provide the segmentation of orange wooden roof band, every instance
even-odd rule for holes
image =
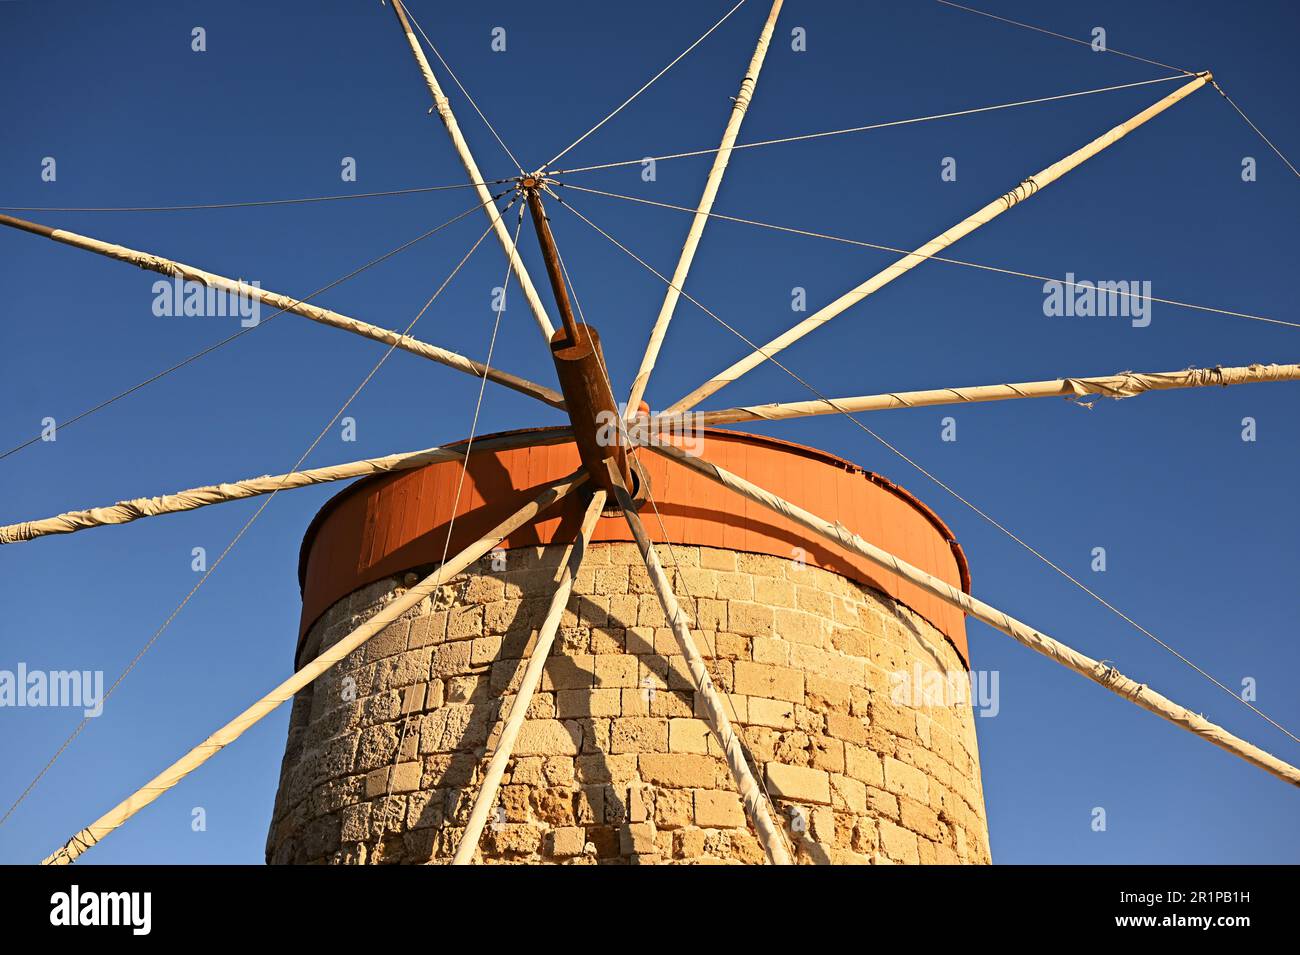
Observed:
[[[298,563],[303,602],[299,642],[319,616],[339,599],[373,581],[441,561],[462,464],[452,461],[360,480],[329,500],[306,531]],[[891,553],[969,593],[970,579],[965,555],[946,524],[921,501],[896,484],[826,452],[767,437],[706,428],[702,445],[703,457],[815,513],[832,518]],[[885,573],[782,517],[646,449],[638,455],[665,527],[648,507],[643,511],[646,528],[657,542],[664,534],[677,545],[714,547],[791,558],[802,547],[807,562],[878,589],[912,608],[943,633],[969,665],[963,613],[893,575]],[[581,460],[571,438],[556,444],[557,429],[533,429],[539,443],[507,450],[472,452],[448,551],[452,555],[475,541],[537,493],[538,487],[578,469]],[[566,498],[506,539],[504,548],[571,542],[586,506],[581,494]],[[628,542],[633,539],[623,517],[601,518],[592,540],[599,542]]]

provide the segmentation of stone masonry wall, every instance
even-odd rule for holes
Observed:
[[[832,573],[769,556],[698,547],[660,549],[701,649],[802,863],[986,863],[989,851],[973,716],[969,705],[913,707],[891,701],[891,672],[964,671],[955,649],[926,621],[882,594]],[[418,863],[450,861],[546,610],[564,548],[553,546],[506,551],[506,570],[493,570],[488,557],[379,634],[295,698],[267,850],[270,863]],[[604,863],[763,862],[763,852],[746,820],[720,750],[694,704],[688,672],[633,544],[595,544],[589,551],[479,849],[483,862]],[[336,603],[308,633],[304,661],[329,646],[428,570],[373,584]]]

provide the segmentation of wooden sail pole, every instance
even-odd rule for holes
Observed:
[[[444,563],[431,574],[383,607],[378,612],[326,650],[112,809],[73,836],[58,850],[43,860],[42,865],[64,865],[69,864],[162,795],[240,736],[248,729],[405,613],[436,593],[439,587],[497,546],[512,532],[530,521],[587,480],[586,473],[580,471],[545,485],[540,494],[475,543]]]
[[[554,328],[528,272],[519,255],[514,241],[491,200],[491,195],[448,101],[435,76],[414,32],[401,0],[391,0],[392,7],[434,103],[434,107],[469,178],[483,203],[498,241],[506,254],[530,309],[543,335],[549,341],[554,333]]]
[[[632,384],[626,413],[629,420],[636,416],[665,337],[682,289],[685,284],[705,226],[709,217],[743,121],[757,84],[783,0],[774,0],[736,97],[717,152],[715,156],[699,203],[682,248],[679,259],[652,330],[641,364]]]
[[[432,463],[463,460],[465,453],[461,447],[454,445],[405,452],[340,464],[187,489],[173,494],[125,500],[106,506],[66,512],[52,517],[0,526],[0,545],[18,543],[45,536],[70,533],[95,527],[125,524],[139,519],[192,510],[202,507],[324,483],[416,468]],[[473,447],[477,451],[500,451],[520,447],[557,443],[571,439],[571,431],[562,429],[541,435],[529,432],[491,436],[478,439]]]
[[[1106,663],[1093,659],[860,538],[840,524],[828,521],[722,468],[660,442],[650,449],[814,532],[933,595],[1044,656],[1063,665],[1117,695],[1293,785],[1300,786],[1300,770],[1125,675]]]
[[[918,265],[1052,183],[1200,88],[1213,78],[1207,70],[1149,107],[1060,160],[1026,179],[1016,187],[840,297],[718,374],[672,405],[664,412],[670,414],[690,409],[712,394]]]
[[[235,295],[262,302],[277,310],[291,313],[401,349],[477,377],[482,377],[558,408],[563,409],[563,397],[553,390],[448,350],[289,296],[266,290],[157,255],[109,243],[76,233],[0,214],[0,224],[98,254],[183,281],[191,281]]]
[[[1075,398],[1101,397],[1121,399],[1137,396],[1150,391],[1210,387],[1224,387],[1241,384],[1300,380],[1300,364],[1253,364],[1248,366],[1222,367],[1151,373],[1120,372],[1114,375],[927,390],[757,405],[692,413],[692,425],[712,426],[752,421],[772,421],[839,413],[851,413],[942,405],[998,401],[1011,399],[1056,397]],[[653,418],[649,428],[670,427],[685,420],[679,415],[665,415]]]
[[[713,733],[721,743],[726,761],[748,817],[752,822],[770,863],[776,865],[791,865],[792,860],[770,801],[755,777],[744,749],[727,715],[724,704],[690,631],[686,614],[675,597],[669,580],[627,490],[611,466],[610,473],[615,495],[640,551],[661,606],[683,654],[698,700],[702,703],[705,717]]]
[[[538,634],[519,687],[516,691],[508,717],[502,730],[452,861],[453,866],[471,864],[490,810],[495,803],[499,787],[541,676],[571,594],[574,582],[605,504],[607,494],[597,488],[588,506],[576,540],[565,550],[561,576]]]

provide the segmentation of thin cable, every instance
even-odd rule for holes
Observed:
[[[867,426],[773,356],[766,355],[758,345],[680,288],[680,293],[723,327],[770,361],[822,401],[834,408],[868,435],[1052,569],[1198,673],[1296,742],[1300,742],[1300,738],[1227,686],[1109,602],[967,499]],[[572,206],[561,199],[562,204],[665,283],[670,281]]]
[[[501,309],[497,309],[475,407],[466,444],[452,509],[439,567],[446,564],[470,459],[476,435],[487,378],[505,306],[505,296],[508,289],[512,263],[508,261],[502,287]],[[390,801],[395,780],[395,768],[400,757],[412,720],[412,714],[404,711],[402,728],[389,770],[376,848],[381,848],[388,821]],[[444,643],[448,638],[452,607],[449,607],[444,617]],[[519,219],[514,238],[516,248],[523,220],[524,208],[521,204],[519,211]],[[405,692],[399,694],[399,709],[406,710]],[[502,214],[507,213],[516,200],[512,199]]]
[[[769,229],[780,232],[827,240],[854,246],[913,256],[915,251],[876,243],[778,225],[757,220],[709,212],[712,218]],[[1277,319],[1265,316],[1223,309],[1127,291],[1107,289],[1104,294],[1173,306],[1289,327],[1300,328],[1300,323]],[[1050,282],[1073,288],[1092,288],[1087,284],[937,255],[921,257],[929,260],[1044,282]],[[679,205],[565,183],[557,183],[566,189],[694,214],[697,210]]]
[[[1217,81],[1212,80],[1211,84],[1251,128],[1290,169],[1296,176],[1300,178],[1300,171],[1241,109],[1223,89]]]
[[[387,191],[256,201],[138,207],[0,207],[0,211],[47,212],[162,212],[239,208],[300,204],[424,193],[475,187],[480,183],[466,183],[462,184],[407,188]],[[496,185],[511,181],[506,179],[487,180],[482,185]]]
[[[968,12],[1051,36],[1091,47],[1092,45],[1089,41],[1058,33],[1029,24],[1002,17],[947,0],[935,0],[943,5]],[[1222,88],[1218,82],[1212,80],[1211,84],[1260,138],[1287,166],[1300,179],[1300,171],[1243,111]],[[1164,68],[1177,71],[1184,76],[1195,76],[1193,72],[1174,66],[1106,47],[1103,51]]]
[[[731,149],[737,150],[809,140],[964,116],[1126,89],[1174,81],[1183,77],[1171,76],[1100,88],[962,110],[834,130],[799,135],[734,145]],[[561,175],[637,165],[649,159],[655,162],[713,154],[719,151],[720,146],[652,157],[606,163],[553,171],[552,175]]]
[[[935,0],[940,4],[1002,22],[1092,48],[1092,42],[1052,31],[1041,27],[1003,17],[947,0]],[[1112,53],[1119,56],[1178,72],[1187,76],[1195,76],[1194,72],[1182,68],[1118,50],[1106,46],[1099,52]]]
[[[137,653],[103,696],[101,706],[110,697],[162,635],[274,499],[288,477],[297,472],[307,458],[397,348],[396,342],[389,346],[374,366],[299,458],[292,469],[284,475],[281,484],[268,495],[249,519],[245,522],[213,563],[205,572],[152,636]],[[7,820],[91,720],[88,716],[83,719],[46,764],[0,819],[0,826]],[[402,334],[402,339],[410,334],[415,325],[459,271],[492,229],[488,227],[411,321]]]
[[[521,175],[525,174],[523,167],[482,111],[468,91],[428,36],[408,6],[402,4],[408,18],[414,25],[421,36],[451,77],[477,114],[518,169]]]
[[[55,424],[56,432],[102,409],[251,332],[267,324],[288,309],[280,309],[255,325],[242,328],[237,332],[199,351],[127,389],[89,408],[66,420]],[[463,212],[404,244],[368,262],[349,273],[292,303],[296,305],[306,302],[407,249],[471,214],[488,203],[479,202]],[[42,436],[38,435],[1,453],[1,460],[41,440]],[[502,192],[492,198],[493,202],[506,193]]]
[[[745,0],[740,0],[702,35],[666,66],[604,118],[546,163],[543,168],[549,168],[560,159],[621,111],[693,50],[744,4]]]
[[[698,601],[692,596],[686,577],[681,574],[675,551],[676,547],[668,533],[648,480],[645,485],[647,499],[655,513],[663,542],[667,544],[671,565],[678,583],[685,593],[688,603],[695,607],[696,619],[698,624]],[[736,735],[751,765],[751,772],[770,805],[775,808],[771,795],[760,773],[754,771],[756,762],[745,736],[745,725],[740,719],[730,693],[724,691],[722,695],[731,711],[732,730]],[[582,306],[562,255],[557,248],[556,253],[560,263],[563,276],[581,321],[586,324]],[[618,414],[618,426],[624,446],[631,448],[630,455],[639,463],[640,448],[628,434],[626,415]],[[719,658],[714,637],[701,628],[701,632],[715,664]],[[595,353],[599,366],[607,381],[613,382],[601,352],[598,348]],[[783,825],[778,827],[789,854],[793,858],[797,855]]]

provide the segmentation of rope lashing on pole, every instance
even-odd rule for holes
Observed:
[[[1238,737],[1201,716],[1128,677],[1106,663],[1091,658],[862,539],[839,523],[828,521],[716,465],[691,456],[669,444],[657,443],[650,449],[816,533],[1009,636],[1021,644],[1066,667],[1169,722],[1221,748],[1293,785],[1300,786],[1300,770]]]
[[[678,289],[684,286],[701,238],[749,105],[754,93],[783,1],[774,0],[741,84],[702,193],[701,198],[685,239],[676,268],[653,326],[641,363],[630,390],[626,413],[629,418],[635,416],[656,362],[679,298]]]
[[[1153,373],[1122,372],[1115,375],[927,390],[819,400],[773,403],[693,413],[691,421],[695,424],[710,426],[750,421],[772,421],[840,413],[848,413],[1027,398],[1064,397],[1085,405],[1099,397],[1122,400],[1152,391],[1300,380],[1300,364],[1253,364],[1248,366],[1211,368]],[[683,419],[665,415],[652,418],[650,428],[668,427]]]
[[[611,466],[610,473],[616,497],[639,549],[659,601],[684,657],[687,668],[711,730],[721,743],[726,761],[748,817],[753,823],[770,863],[777,865],[791,865],[792,861],[773,809],[755,776],[743,747],[727,715],[721,697],[691,634],[685,612],[675,597],[669,580],[627,490],[622,484],[616,469]]]
[[[517,251],[506,226],[491,200],[491,195],[483,183],[484,179],[460,128],[448,100],[440,86],[413,30],[401,0],[390,0],[393,10],[434,103],[434,107],[471,182],[476,184],[476,188],[491,223],[494,234],[505,253],[520,283],[521,289],[538,326],[548,343],[554,332],[554,328],[528,272]]]
[[[567,547],[562,556],[560,577],[541,626],[519,687],[516,691],[506,720],[498,739],[452,861],[453,865],[471,865],[490,811],[495,803],[500,785],[535,692],[540,684],[543,669],[552,647],[595,527],[601,516],[607,496],[605,490],[597,489],[588,505],[576,540]]]
[[[1205,85],[1213,77],[1205,71],[1154,104],[1053,164],[1027,178],[1014,188],[845,294],[723,371],[666,409],[670,413],[691,409],[701,401],[923,262],[1055,181]]]
[[[166,792],[240,736],[248,729],[404,614],[435,594],[438,588],[496,547],[511,533],[553,505],[587,480],[585,471],[580,471],[545,485],[540,494],[480,539],[383,607],[377,613],[326,650],[93,823],[76,833],[58,850],[43,860],[42,865],[64,865],[69,864]]]
[[[476,377],[486,376],[492,381],[557,408],[563,409],[563,398],[558,392],[509,373],[487,368],[484,364],[451,351],[289,296],[263,289],[161,256],[106,242],[66,230],[57,229],[0,214],[0,224],[25,231],[176,279],[193,282],[243,298],[260,301],[283,312],[289,312],[322,324],[359,335],[384,344],[396,347]]]
[[[202,507],[293,489],[378,474],[407,470],[442,461],[463,460],[464,452],[453,445],[398,453],[346,463],[193,488],[166,495],[120,501],[108,506],[65,512],[52,517],[0,526],[0,545],[18,543],[45,536],[70,533],[90,528],[129,523],[139,519],[192,510]],[[536,435],[504,435],[478,441],[478,449],[499,450],[540,444]],[[554,436],[547,434],[548,444]]]

